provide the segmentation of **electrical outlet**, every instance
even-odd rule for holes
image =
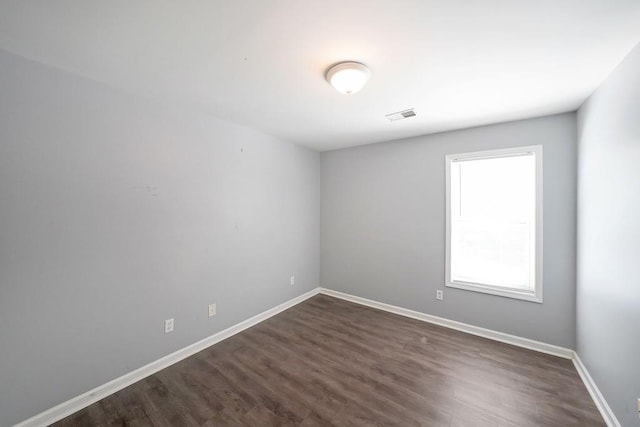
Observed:
[[[214,303],[208,305],[208,317],[213,317],[216,315],[217,309],[216,304]]]
[[[295,276],[291,276],[290,279],[290,285],[293,286],[295,285]]]
[[[640,398],[638,398],[638,403],[637,401],[638,406],[638,410],[639,416],[640,418]]]
[[[165,333],[169,333],[173,331],[174,329],[174,319],[172,318],[165,320]]]
[[[444,299],[443,294],[443,290],[436,290],[436,299],[438,300],[442,300]]]

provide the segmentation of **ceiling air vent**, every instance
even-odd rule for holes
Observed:
[[[412,108],[410,109],[409,109],[393,113],[387,114],[384,116],[391,122],[417,116],[413,108]]]

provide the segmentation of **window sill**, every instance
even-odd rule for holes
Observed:
[[[541,303],[543,302],[541,289],[537,292],[520,291],[512,289],[499,288],[486,285],[465,282],[453,281],[453,282],[444,283],[446,287],[461,289],[476,292],[499,296],[509,298],[522,300],[530,302]]]

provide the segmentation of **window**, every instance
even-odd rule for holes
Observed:
[[[446,155],[446,286],[542,303],[542,145],[507,149],[451,155]]]

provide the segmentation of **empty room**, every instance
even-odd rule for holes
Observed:
[[[0,0],[0,427],[141,426],[413,426],[462,427],[577,426],[640,427],[640,100],[640,0],[447,1],[443,0],[322,0],[156,1]]]

